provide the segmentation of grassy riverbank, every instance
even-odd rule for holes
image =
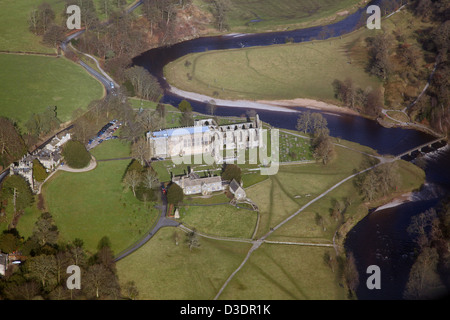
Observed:
[[[316,41],[304,43],[280,45],[198,53],[189,54],[170,64],[165,67],[165,75],[171,85],[183,90],[204,94],[215,98],[224,99],[272,100],[283,99],[308,98],[337,103],[332,82],[337,79],[343,81],[350,76],[362,89],[380,87],[381,83],[376,77],[368,75],[365,70],[368,58],[365,39],[368,35],[374,35],[376,31],[362,29],[351,34],[338,38],[322,41]]]
[[[231,0],[229,8],[226,15],[226,20],[228,27],[227,32],[245,33],[288,30],[303,28],[315,25],[332,23],[344,18],[349,13],[357,9],[363,2],[359,0],[345,0],[341,1],[325,0],[245,0]],[[202,10],[212,11],[212,5],[207,0],[195,0],[194,4]]]

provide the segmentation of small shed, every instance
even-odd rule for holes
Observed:
[[[229,186],[229,190],[234,196],[237,200],[241,200],[246,198],[246,194],[245,191],[241,185],[234,179],[233,179],[230,184]]]

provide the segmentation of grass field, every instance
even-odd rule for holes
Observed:
[[[246,190],[247,196],[257,204],[260,210],[261,218],[257,235],[259,237],[267,233],[270,228],[274,227],[297,210],[302,206],[338,182],[351,174],[353,170],[361,168],[364,164],[367,157],[359,153],[343,148],[336,148],[337,156],[335,160],[329,164],[325,166],[320,163],[297,165],[281,166],[277,175],[271,176],[265,181],[247,189]],[[329,241],[330,237],[330,233],[322,234],[314,235],[316,241]],[[299,229],[304,231],[309,229],[304,225]]]
[[[375,207],[385,203],[389,199],[381,199],[370,204],[365,203],[361,197],[357,188],[354,183],[354,178],[331,192],[325,197],[314,203],[296,217],[292,219],[290,223],[283,226],[274,232],[269,238],[270,240],[283,241],[312,241],[331,242],[337,225],[333,218],[330,216],[331,210],[336,201],[344,203],[350,199],[350,204],[346,209],[344,215],[348,221],[347,224],[352,225],[367,213],[368,206]],[[410,163],[405,161],[397,161],[399,168],[398,172],[401,177],[401,180],[396,191],[392,192],[388,197],[391,198],[419,188],[424,180],[424,173],[421,169]],[[317,223],[315,219],[317,214],[320,214],[324,220],[323,227]],[[302,225],[302,229],[297,227]]]
[[[147,207],[133,196],[131,191],[124,193],[121,181],[123,175],[129,163],[128,159],[119,161],[99,162],[95,170],[85,173],[77,173],[59,172],[49,181],[44,186],[43,192],[48,210],[53,216],[64,241],[69,241],[79,237],[83,240],[87,249],[94,252],[99,240],[104,236],[108,236],[111,240],[113,252],[118,253],[137,241],[151,228],[159,212],[149,203]]]
[[[72,62],[62,58],[5,54],[0,54],[0,88],[0,115],[16,120],[22,127],[32,114],[42,112],[49,106],[57,106],[57,117],[64,122],[70,120],[73,111],[78,108],[86,109],[90,101],[101,98],[103,94],[103,86],[83,69]]]
[[[325,0],[230,0],[230,8],[227,15],[228,32],[260,32],[274,30],[282,30],[299,28],[319,24],[326,24],[341,18],[337,13],[344,10],[353,11],[361,1],[357,0],[345,0],[341,1]],[[196,0],[195,3],[202,8],[206,7],[211,8],[206,0]]]
[[[42,53],[55,53],[55,49],[45,46],[41,42],[41,37],[36,36],[28,30],[28,18],[31,10],[38,7],[44,0],[22,0],[18,1],[0,0],[0,50],[7,51],[35,52]],[[61,22],[61,17],[59,17],[59,13],[64,11],[65,0],[46,0],[44,1],[51,5],[56,15],[56,22]]]
[[[116,139],[112,140],[105,141],[100,144],[90,151],[93,156],[98,160],[104,160],[121,158],[130,157],[131,149],[131,145],[129,142]]]
[[[180,211],[181,217],[180,221],[181,221],[188,226],[194,227],[199,232],[205,233],[209,235],[240,238],[251,238],[256,224],[257,216],[256,212],[244,209],[239,209],[229,205],[221,205],[217,206],[196,206],[182,207]]]
[[[325,264],[323,259],[325,252],[332,252],[333,248],[316,248],[296,246],[263,244],[258,250],[254,252],[245,266],[235,276],[223,292],[219,299],[228,300],[245,300],[250,298],[257,300],[337,300],[346,299],[345,289],[339,286],[336,276]]]
[[[207,52],[190,54],[170,64],[165,67],[165,75],[171,85],[186,91],[197,92],[221,99],[247,99],[251,100],[266,99],[270,100],[283,99],[308,98],[337,103],[332,84],[335,79],[343,80],[347,77],[351,77],[356,85],[364,90],[368,87],[376,88],[381,85],[380,81],[364,72],[367,61],[367,54],[364,49],[366,45],[364,39],[368,35],[375,33],[363,29],[343,37],[329,40],[295,44],[291,44]],[[358,50],[354,49],[357,45]]]
[[[244,258],[251,245],[242,243],[217,241],[203,238],[200,239],[200,248],[190,251],[185,242],[185,235],[182,231],[172,228],[160,229],[150,242],[131,255],[117,263],[117,270],[121,285],[131,281],[135,281],[139,294],[139,299],[158,300],[200,300],[212,300],[226,279],[238,266]],[[175,242],[175,233],[178,233],[179,241],[177,246]]]
[[[221,271],[231,273],[243,258],[246,245],[212,240],[200,237],[201,247],[190,252],[178,235],[179,245],[175,245],[175,233],[182,231],[173,229],[162,229],[156,238],[132,255],[117,263],[121,281],[135,280],[141,294],[140,299],[182,299],[187,296],[193,299],[212,299],[227,278]],[[279,244],[264,244],[253,253],[247,263],[236,275],[223,292],[219,299],[347,299],[346,290],[338,284],[343,280],[337,278],[337,272],[324,263],[324,254],[334,252],[334,248],[296,246]],[[246,189],[247,196],[258,205],[260,218],[255,238],[260,237],[304,205],[341,180],[369,165],[368,156],[347,148],[336,147],[337,157],[326,166],[319,163],[281,166],[277,175],[268,177]],[[335,231],[339,228],[337,241],[340,245],[346,232],[367,214],[368,207],[390,200],[385,199],[369,204],[363,201],[352,179],[311,205],[271,235],[267,240],[332,244]],[[191,205],[181,209],[181,220],[199,231],[212,235],[234,237],[246,237],[254,231],[255,215],[244,217],[240,211],[225,205],[197,207]],[[402,178],[397,190],[388,196],[391,198],[420,187],[424,178],[423,170],[405,161],[398,161],[399,173]],[[330,215],[335,201],[348,202],[344,214],[346,222],[343,226]],[[188,198],[186,204],[209,204],[227,202],[225,195],[219,194],[209,198]],[[366,147],[345,141],[338,141],[344,145],[373,155],[377,152]],[[211,270],[215,268],[219,258],[223,267],[215,273],[216,277],[211,280]],[[316,219],[318,213],[323,217],[323,223],[319,224]],[[204,270],[202,263],[209,263],[211,268]],[[227,251],[217,251],[219,245]],[[187,267],[180,267],[183,260]],[[160,271],[163,276],[154,276]],[[142,279],[141,274],[149,275]],[[233,250],[227,246],[236,246]]]

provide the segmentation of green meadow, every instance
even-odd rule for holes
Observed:
[[[131,160],[117,160],[113,161],[98,162],[96,168],[90,172],[80,173],[58,172],[43,186],[43,193],[47,210],[52,214],[59,229],[62,240],[70,241],[76,238],[83,239],[88,250],[95,251],[98,241],[104,236],[108,236],[111,240],[113,252],[118,253],[139,240],[150,229],[158,217],[159,211],[153,207],[154,203],[145,203],[136,199],[130,190],[125,193],[122,183],[122,178]],[[92,150],[92,154],[100,160],[115,157],[123,157],[129,155],[129,145],[116,140],[104,142]]]
[[[321,41],[227,50],[195,53],[183,57],[165,66],[165,75],[171,85],[186,91],[201,93],[215,98],[224,99],[272,100],[283,99],[308,98],[338,103],[332,84],[335,79],[344,80],[349,76],[363,90],[368,87],[377,88],[381,86],[381,81],[365,72],[367,57],[365,37],[374,33],[370,30],[362,29],[347,36]]]
[[[26,55],[0,54],[0,88],[0,115],[16,120],[22,128],[32,114],[42,112],[49,106],[57,106],[57,117],[64,122],[70,120],[74,110],[78,108],[86,109],[91,100],[102,98],[103,94],[103,86],[82,68],[74,63],[64,58]]]
[[[357,8],[361,1],[357,0],[345,0],[341,1],[327,0],[230,0],[230,5],[227,14],[227,18],[228,32],[260,32],[276,30],[283,30],[301,28],[314,25],[331,23],[345,16],[336,13],[347,11],[351,12]],[[205,0],[196,0],[195,3],[202,8],[211,8],[211,5]]]
[[[180,210],[182,223],[212,237],[260,238],[313,199],[353,173],[369,166],[368,156],[362,153],[377,154],[374,150],[346,141],[337,142],[356,150],[336,146],[336,157],[327,165],[312,163],[281,166],[279,172],[245,188],[247,196],[259,206],[258,220],[255,213],[225,205],[216,205],[227,201],[225,194],[216,194],[210,197],[188,197]],[[185,235],[180,229],[161,229],[154,239],[130,256],[118,262],[118,272],[122,282],[134,280],[140,292],[139,299],[212,299],[226,280],[242,261],[249,248],[249,244],[210,239],[199,236],[200,247],[190,251],[185,243]],[[248,261],[227,286],[219,298],[227,300],[244,299],[347,299],[346,291],[341,285],[338,270],[333,270],[323,261],[326,254],[334,255],[333,247],[319,247],[266,243],[253,253]],[[331,245],[336,232],[337,245],[341,246],[347,231],[368,213],[368,208],[390,200],[383,199],[375,203],[367,203],[363,200],[353,178],[314,203],[271,234],[267,240]],[[387,197],[392,198],[420,187],[424,178],[423,170],[406,161],[398,161],[400,180],[397,190]],[[347,204],[344,214],[345,223],[337,222],[330,214],[336,200]],[[318,224],[317,215],[322,216],[322,222]],[[150,275],[143,278],[142,274]],[[215,269],[220,264],[220,269]]]
[[[135,281],[139,294],[139,299],[148,300],[212,300],[228,276],[237,268],[244,258],[251,245],[246,243],[220,241],[204,238],[200,239],[201,244],[200,248],[191,250],[185,245],[186,236],[183,231],[173,228],[166,228],[160,230],[149,242],[137,251],[116,263],[117,270],[121,284],[125,284],[129,281]]]
[[[50,4],[55,12],[56,18],[56,22],[61,22],[60,13],[64,12],[65,0],[22,0],[18,1],[0,0],[0,51],[15,51],[26,52],[49,53],[55,53],[55,49],[45,46],[41,42],[41,38],[29,31],[28,20],[31,10],[38,7],[41,3],[46,2]]]

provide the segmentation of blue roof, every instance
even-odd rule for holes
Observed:
[[[210,131],[209,127],[205,126],[201,126],[203,127],[193,127],[179,128],[169,129],[153,132],[151,132],[151,136],[154,138],[169,137],[173,136],[189,134],[202,133],[208,132]]]

